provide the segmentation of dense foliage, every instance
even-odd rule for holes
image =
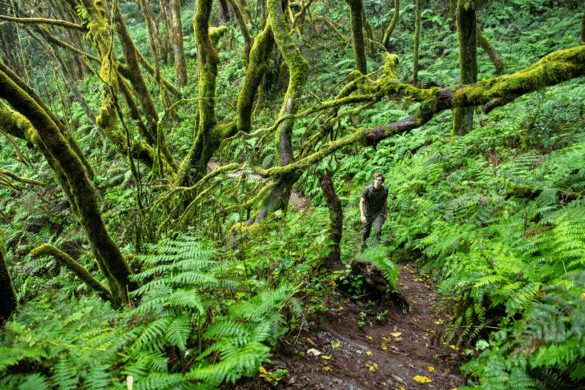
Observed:
[[[350,144],[305,170],[295,187],[312,200],[307,209],[278,211],[247,230],[232,227],[251,218],[255,203],[241,207],[266,184],[248,166],[275,167],[279,152],[265,147],[265,133],[225,141],[212,157],[218,166],[241,163],[210,178],[194,211],[176,219],[165,179],[117,151],[96,132],[79,103],[68,98],[66,83],[42,63],[41,47],[33,40],[21,43],[36,71],[28,80],[72,133],[96,172],[94,181],[106,225],[134,271],[133,280],[142,286],[130,294],[129,306],[119,309],[100,299],[52,256],[30,257],[31,249],[48,242],[68,254],[102,281],[90,244],[44,158],[10,136],[0,138],[0,225],[4,231],[9,268],[20,304],[0,338],[0,387],[18,389],[128,388],[133,380],[135,389],[212,389],[245,375],[254,375],[287,330],[299,328],[330,291],[332,276],[318,269],[327,249],[328,211],[314,171],[330,171],[342,202],[345,221],[340,253],[345,264],[355,257],[359,241],[359,196],[374,172],[384,172],[391,197],[382,248],[366,259],[376,261],[396,288],[396,263],[416,260],[420,268],[440,282],[443,303],[455,313],[442,341],[475,343],[475,356],[463,369],[468,375],[468,387],[496,389],[572,389],[585,384],[585,207],[585,77],[580,77],[553,87],[540,89],[488,114],[476,114],[473,131],[463,137],[452,137],[452,112],[447,110],[412,132],[381,141],[374,149]],[[506,75],[521,70],[550,52],[578,45],[581,5],[576,1],[491,1],[478,7],[478,22],[506,64]],[[312,6],[313,13],[334,22],[336,28],[300,26],[294,40],[311,66],[308,81],[302,90],[302,110],[338,95],[338,87],[355,67],[346,5],[323,2]],[[445,1],[431,1],[423,11],[418,79],[424,87],[458,85],[457,35]],[[220,122],[229,117],[246,70],[240,46],[245,39],[233,20],[218,44],[222,63],[218,77],[217,116]],[[385,97],[378,102],[339,109],[334,132],[343,133],[349,128],[373,127],[414,115],[421,104],[408,99]],[[390,40],[391,51],[400,55],[399,80],[413,80],[414,4],[402,5],[398,25]],[[189,152],[199,90],[195,81],[183,88],[185,100],[176,113],[181,118],[166,141],[173,154]],[[257,128],[272,126],[284,95],[280,54],[275,54],[265,78],[270,81],[253,120]],[[142,12],[135,3],[122,2],[120,6],[138,50],[151,52]],[[194,3],[184,1],[182,13],[188,72],[196,75],[198,49],[193,37]],[[393,15],[391,2],[365,1],[365,12],[378,41]],[[101,83],[97,75],[88,75],[77,84],[92,111],[99,111]],[[295,121],[293,142],[305,144],[316,134],[318,118],[307,116]],[[478,81],[492,78],[497,70],[483,52],[478,57]],[[372,72],[385,64],[380,51],[370,50],[366,61]],[[161,74],[172,81],[175,77],[173,66],[161,64]],[[5,171],[39,182],[25,183],[6,175]],[[261,20],[255,20],[250,29],[260,32]],[[151,78],[152,93],[162,95]]]

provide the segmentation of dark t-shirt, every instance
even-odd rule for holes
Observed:
[[[376,216],[384,212],[384,205],[386,200],[388,196],[388,187],[383,185],[377,190],[374,187],[373,183],[370,183],[365,189],[361,197],[365,199],[365,214],[366,218]]]

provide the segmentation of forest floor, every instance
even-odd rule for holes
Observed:
[[[410,306],[410,310],[405,310],[384,297],[370,306],[360,302],[351,300],[342,292],[336,290],[322,302],[328,309],[315,312],[306,325],[289,333],[282,341],[268,364],[264,364],[263,369],[267,371],[252,378],[243,378],[235,384],[226,385],[223,390],[274,389],[394,389],[398,390],[425,389],[450,390],[466,384],[459,366],[471,358],[465,354],[465,347],[445,344],[439,340],[450,317],[445,310],[437,309],[440,296],[431,280],[421,276],[413,264],[400,264],[399,290]],[[280,377],[276,374],[279,369],[289,371]]]
[[[371,305],[351,299],[345,292],[336,289],[321,302],[325,309],[311,313],[307,324],[287,334],[271,358],[271,362],[263,365],[261,372],[254,377],[244,377],[234,384],[225,384],[221,390],[315,389],[336,390],[384,389],[409,390],[429,389],[436,390],[450,390],[465,385],[464,375],[458,367],[471,359],[465,353],[466,347],[451,345],[441,342],[441,337],[450,318],[446,311],[437,309],[440,296],[430,278],[420,276],[413,263],[399,264],[398,289],[410,307],[408,311],[385,296]],[[302,212],[310,203],[311,199],[302,195],[294,187],[290,202],[297,212]],[[212,171],[220,165],[215,163],[208,167]]]

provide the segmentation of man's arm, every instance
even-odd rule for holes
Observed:
[[[366,223],[365,210],[365,198],[361,196],[359,205],[360,211],[360,219],[362,224],[364,224]]]

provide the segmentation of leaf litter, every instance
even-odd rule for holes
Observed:
[[[456,348],[472,348],[468,346],[445,345],[440,339],[449,320],[449,313],[437,311],[439,296],[430,280],[419,276],[414,266],[409,264],[402,264],[399,279],[399,290],[406,298],[412,309],[406,313],[389,301],[382,299],[371,306],[344,298],[342,293],[334,293],[325,301],[329,310],[320,312],[310,319],[308,325],[284,338],[272,356],[271,362],[263,365],[273,371],[280,369],[289,371],[275,383],[269,384],[259,376],[243,378],[234,384],[225,384],[221,390],[316,389],[336,390],[341,389],[372,389],[417,390],[421,389],[450,390],[465,385],[464,374],[459,370],[459,366],[471,358],[458,352]],[[382,322],[377,317],[387,310]],[[305,353],[312,349],[320,354]],[[362,320],[365,324],[360,326]]]

